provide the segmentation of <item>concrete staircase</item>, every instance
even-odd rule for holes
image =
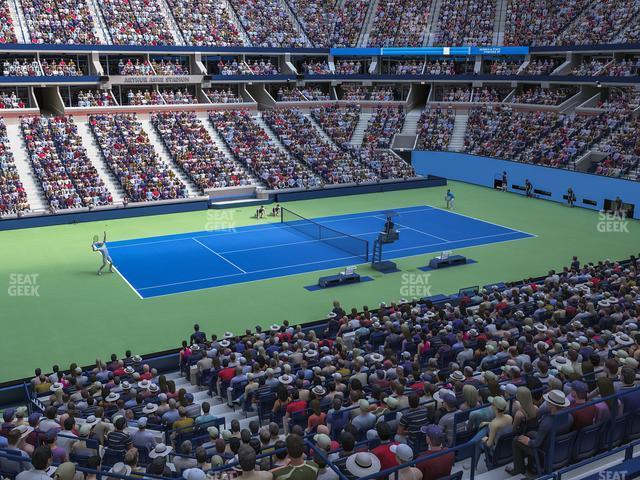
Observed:
[[[430,46],[435,44],[437,35],[439,32],[439,16],[442,5],[443,0],[436,0],[431,11],[432,13],[427,30],[425,37],[424,46]]]
[[[358,41],[358,45],[364,46],[368,45],[371,31],[374,21],[375,17],[375,13],[379,4],[379,0],[373,0],[370,4],[361,32],[360,37]]]
[[[458,152],[462,150],[464,146],[464,139],[468,121],[469,117],[468,113],[459,113],[461,114],[456,114],[454,126],[448,150]]]
[[[38,178],[37,178],[30,162],[18,120],[6,120],[7,135],[9,140],[10,148],[13,154],[14,160],[18,174],[26,192],[31,211],[38,212],[46,211],[49,206]]]
[[[434,0],[430,9],[428,23],[426,28],[423,42],[422,46],[433,45],[434,37],[433,35],[438,27],[438,18],[439,14],[442,4],[442,0]]]
[[[297,17],[286,0],[280,0],[280,4],[283,11],[287,13],[294,28],[302,37],[307,47],[313,47],[313,45],[299,21]]]
[[[208,114],[203,114],[199,116],[200,121],[218,149],[223,152],[226,157],[232,160],[239,170],[245,172],[250,179],[250,183],[253,185],[260,185],[260,182],[241,162],[237,161],[223,139],[212,125],[208,118]]]
[[[185,41],[180,29],[175,19],[171,10],[165,0],[158,0],[158,4],[162,13],[166,19],[167,23],[171,30],[172,35],[177,45],[185,45]]]
[[[368,123],[374,114],[372,113],[361,112],[358,123],[349,142],[352,146],[361,146]]]
[[[123,188],[109,168],[97,145],[94,135],[92,133],[88,122],[84,121],[77,121],[76,124],[78,129],[78,133],[86,150],[88,157],[97,170],[100,176],[105,183],[112,195],[114,204],[122,204],[125,196]]]
[[[404,125],[400,133],[402,135],[416,135],[418,127],[418,122],[422,113],[422,109],[418,108],[410,111],[406,114],[405,119]]]
[[[310,113],[303,114],[311,123],[315,128],[315,129],[319,135],[324,141],[330,145],[337,146],[331,137],[329,137],[319,123],[314,120]]]
[[[251,43],[242,23],[239,20],[234,9],[230,4],[228,0],[221,0],[222,5],[228,14],[231,21],[236,27],[243,42],[244,46],[250,46]]]
[[[87,5],[91,13],[92,18],[94,19],[94,23],[98,37],[103,44],[111,44],[113,43],[107,26],[102,15],[102,13],[97,3],[97,0],[87,0]]]
[[[269,138],[279,150],[285,154],[289,158],[293,159],[297,163],[301,165],[303,169],[307,172],[309,176],[317,180],[317,184],[321,182],[321,178],[309,168],[307,164],[303,162],[300,162],[294,159],[284,145],[267,124],[264,120],[261,115],[256,116],[258,117],[254,117],[259,126],[266,132]],[[316,126],[322,135],[324,133],[321,127],[316,123],[315,124]]]
[[[201,195],[201,191],[189,178],[185,173],[173,159],[167,150],[159,134],[148,118],[139,117],[138,120],[141,124],[144,131],[148,134],[150,142],[161,161],[165,162],[169,167],[186,186],[188,197],[193,197]]]
[[[506,21],[507,5],[507,0],[497,0],[496,9],[496,16],[494,26],[493,41],[493,45],[502,45],[504,41],[504,33]]]
[[[238,407],[234,408],[227,405],[227,399],[216,396],[217,392],[213,391],[214,397],[210,397],[206,388],[192,385],[189,381],[178,372],[174,372],[166,375],[166,380],[173,380],[176,385],[176,390],[183,388],[189,393],[192,393],[194,397],[194,403],[201,404],[206,401],[211,405],[210,413],[215,416],[225,418],[227,428],[229,428],[231,420],[239,419],[241,428],[248,428],[249,423],[253,420],[257,420],[257,412],[250,412],[246,414]]]
[[[7,3],[11,17],[13,20],[13,25],[14,29],[17,39],[18,43],[31,43],[30,36],[28,32],[26,21],[20,4],[18,0],[8,0]]]

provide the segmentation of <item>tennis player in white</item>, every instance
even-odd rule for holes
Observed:
[[[104,237],[102,242],[99,242],[99,237],[96,235],[93,240],[92,249],[95,252],[99,252],[102,256],[102,266],[98,269],[97,275],[101,275],[104,268],[109,264],[109,272],[113,273],[113,262],[110,256],[108,249],[106,245],[106,232],[104,232]]]

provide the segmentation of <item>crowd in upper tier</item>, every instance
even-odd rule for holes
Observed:
[[[24,187],[21,181],[14,161],[13,154],[10,149],[6,126],[3,119],[0,119],[0,215],[13,214],[30,210],[27,195]]]
[[[377,179],[375,173],[368,168],[352,155],[324,139],[300,109],[293,108],[291,109],[281,109],[264,112],[264,119],[273,130],[284,145],[296,159],[304,162],[327,183],[331,184],[370,181]]]
[[[275,141],[271,139],[263,127],[245,110],[238,111],[211,112],[209,116],[213,125],[225,142],[234,157],[242,163],[271,189],[294,188],[302,188],[319,184],[319,179],[310,173],[303,163],[295,160],[281,149]]]
[[[105,205],[112,203],[111,195],[95,167],[88,157],[72,117],[30,117],[21,119],[21,128],[29,158],[47,200],[52,210]]]
[[[201,189],[217,188],[244,185],[249,183],[248,177],[241,166],[222,152],[216,145],[201,121],[194,112],[159,112],[152,115],[152,123],[159,132],[163,142],[176,163],[184,170],[192,181]]]
[[[338,3],[319,0],[231,0],[224,2],[185,0],[146,0],[93,2],[88,0],[18,0],[16,6],[22,10],[24,19],[14,18],[16,9],[10,9],[6,0],[0,2],[0,44],[17,42],[16,28],[20,30],[25,42],[59,44],[173,45],[182,43],[194,46],[315,47],[319,48],[369,46],[419,47],[426,45],[496,45],[502,41],[506,45],[552,45],[636,43],[640,37],[639,6],[635,0],[603,0],[595,3],[584,0],[537,0],[531,1],[507,0],[504,15],[504,32],[494,31],[499,24],[496,0],[456,0],[444,3],[443,8],[435,9],[433,0],[390,0],[372,3],[366,0],[347,0]]]
[[[182,198],[187,196],[186,187],[164,161],[160,159],[142,126],[134,114],[117,114],[113,115],[90,115],[89,123],[101,151],[108,166],[121,185],[128,199],[134,202]]]
[[[367,45],[386,47],[390,46],[405,47],[418,47],[423,45],[428,24],[432,0],[390,0],[383,2],[379,2],[375,11]]]

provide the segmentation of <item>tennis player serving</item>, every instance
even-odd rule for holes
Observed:
[[[102,256],[102,265],[96,274],[100,276],[102,274],[102,270],[109,264],[109,272],[113,273],[113,262],[110,256],[106,243],[107,236],[105,230],[103,241],[99,243],[99,236],[95,235],[93,239],[92,250],[95,252],[99,252]]]

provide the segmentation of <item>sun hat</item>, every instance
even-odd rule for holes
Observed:
[[[549,403],[556,406],[561,407],[566,407],[570,405],[570,401],[566,397],[563,391],[559,390],[552,390],[544,395],[543,393],[543,398]]]
[[[462,372],[458,370],[455,370],[450,376],[451,379],[455,381],[463,381],[465,378]]]
[[[326,394],[326,390],[320,385],[313,387],[312,390],[311,390],[313,394],[317,396],[323,396]]]
[[[126,476],[130,474],[131,472],[131,467],[130,467],[126,465],[122,462],[116,462],[109,471],[109,473],[114,473],[120,475]]]
[[[287,374],[280,376],[278,379],[279,382],[285,385],[288,385],[292,383],[293,379],[290,375]]]
[[[135,369],[131,366],[127,366],[124,370],[126,374],[131,375],[135,372]]]
[[[172,451],[172,447],[168,446],[163,443],[158,443],[153,450],[149,452],[148,456],[151,458],[164,457],[168,455]]]
[[[147,403],[143,408],[142,412],[146,414],[149,414],[157,411],[158,407],[158,405],[154,403]]]
[[[385,398],[384,402],[389,408],[394,409],[398,407],[399,403],[398,399],[394,397],[390,396],[389,396]]]
[[[625,346],[629,346],[633,344],[634,340],[628,335],[624,333],[616,333],[615,335],[614,333],[614,338],[615,342],[621,345]]]
[[[455,399],[455,395],[453,391],[448,389],[439,389],[433,396],[434,399],[439,402],[444,401],[444,400],[443,396],[450,395],[454,396]]]
[[[182,477],[186,480],[205,480],[207,477],[206,473],[201,469],[199,468],[191,468],[184,470],[182,473]]]
[[[105,399],[106,401],[110,403],[116,402],[120,397],[121,396],[117,393],[111,392]]]
[[[346,470],[357,478],[361,478],[379,472],[381,467],[379,459],[373,454],[369,452],[358,452],[348,457],[346,461]]]
[[[89,436],[92,430],[93,426],[92,424],[84,423],[79,426],[78,432],[81,437],[85,437]]]
[[[55,392],[63,389],[63,387],[62,383],[56,382],[50,386],[50,391]]]
[[[98,419],[93,415],[89,415],[85,420],[84,424],[93,425],[95,425],[97,422],[98,424]]]
[[[34,431],[34,428],[26,425],[18,425],[20,426],[16,426],[13,430],[20,432],[20,439],[24,438]]]

